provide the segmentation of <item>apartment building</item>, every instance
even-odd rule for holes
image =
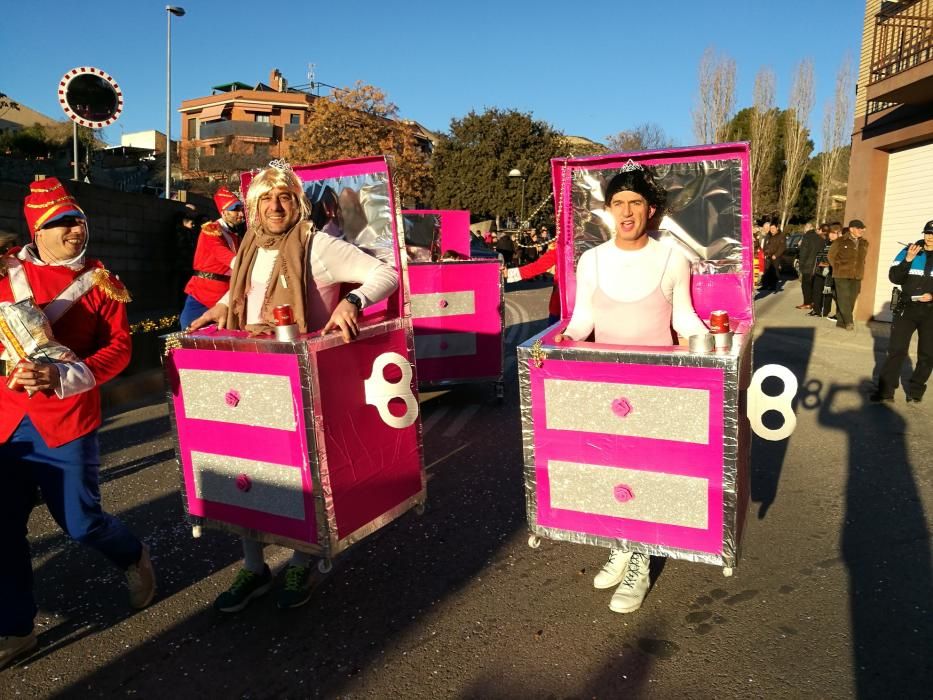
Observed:
[[[890,262],[904,244],[918,239],[924,223],[933,218],[933,0],[903,0],[899,2],[867,0],[863,28],[846,208],[846,219],[860,218],[868,225],[867,236],[871,244],[861,293],[856,310],[856,319],[890,320],[890,296],[892,286],[887,277]]]

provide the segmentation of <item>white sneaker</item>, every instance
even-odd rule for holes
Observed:
[[[632,553],[626,550],[614,548],[610,549],[609,559],[594,578],[593,585],[595,589],[606,589],[617,585],[622,581],[628,566]]]
[[[650,578],[649,574],[650,556],[636,552],[632,554],[623,578],[612,598],[609,605],[610,609],[619,613],[629,613],[638,610],[641,606],[650,586]]]

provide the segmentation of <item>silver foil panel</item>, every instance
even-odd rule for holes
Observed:
[[[706,444],[708,437],[709,409],[709,392],[700,389],[548,378],[544,382],[547,425],[551,429],[620,435]]]
[[[191,457],[196,497],[201,500],[225,504],[278,516],[301,520],[305,520],[304,496],[302,488],[302,473],[300,469],[292,466],[250,460],[223,455],[191,451]]]
[[[475,356],[477,351],[476,334],[472,333],[467,333],[451,332],[453,333],[421,334],[415,336],[416,357],[423,359],[452,357]]]
[[[290,379],[286,376],[239,372],[183,369],[178,372],[184,397],[185,414],[188,418],[208,420],[241,425],[293,431],[296,427]]]
[[[411,314],[413,318],[432,318],[463,315],[472,315],[476,313],[475,302],[475,296],[473,290],[426,293],[412,295],[411,302]]]

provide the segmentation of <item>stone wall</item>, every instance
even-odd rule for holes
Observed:
[[[99,259],[126,284],[134,299],[128,310],[133,318],[141,318],[151,311],[178,310],[178,293],[174,287],[182,283],[176,262],[175,220],[186,204],[181,202],[159,199],[149,195],[121,192],[90,184],[67,181],[65,186],[78,200],[88,216],[90,241],[88,254]],[[28,190],[27,185],[9,181],[0,181],[0,229],[19,234],[21,242],[29,239],[22,210],[23,200]],[[198,202],[200,211],[209,215],[216,215],[215,209],[204,200]]]

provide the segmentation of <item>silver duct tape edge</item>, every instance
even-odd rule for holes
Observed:
[[[267,352],[285,354],[296,353],[300,347],[312,345],[316,351],[325,350],[343,344],[342,337],[338,332],[324,336],[303,336],[293,341],[279,341],[273,336],[247,337],[239,337],[231,335],[224,335],[222,331],[206,334],[195,331],[177,337],[181,348],[188,349],[215,350],[245,352]],[[382,321],[362,326],[357,339],[362,340],[405,327],[406,316]],[[169,334],[163,338],[170,337],[175,334]]]
[[[331,553],[326,547],[259,530],[244,527],[208,518],[204,518],[198,523],[213,530],[237,535],[258,541],[265,544],[272,544],[282,546],[313,555],[323,557],[329,557]]]
[[[637,541],[631,541],[619,538],[608,538],[552,528],[537,526],[531,526],[530,531],[537,536],[555,541],[596,546],[607,548],[621,548],[654,556],[667,557],[697,563],[733,567],[735,563],[730,563],[725,555],[721,556],[717,554],[653,545]]]
[[[309,450],[312,454],[311,467],[312,490],[318,541],[327,552],[332,551],[337,539],[337,528],[335,507],[330,479],[329,465],[325,447],[325,439],[322,416],[321,391],[317,368],[317,353],[310,353],[306,376],[309,382],[304,400],[306,420],[309,430]]]
[[[738,543],[744,523],[744,513],[738,514],[739,492],[743,485],[748,486],[750,459],[750,437],[747,433],[747,419],[744,415],[745,391],[749,382],[752,363],[752,343],[741,343],[737,349],[739,354],[642,351],[615,351],[604,349],[559,348],[555,346],[540,346],[545,363],[550,359],[577,361],[593,360],[605,363],[717,368],[724,370],[723,402],[723,522],[721,555],[639,543],[633,545],[638,551],[692,561],[734,567],[738,560]],[[628,545],[628,541],[554,529],[536,525],[538,512],[536,497],[536,467],[529,364],[542,356],[532,356],[532,345],[549,332],[550,327],[517,347],[526,511],[530,532],[552,539],[608,547]],[[746,431],[745,449],[740,455],[741,431]]]
[[[165,356],[163,360],[163,372],[165,376],[166,396],[171,432],[172,444],[175,454],[175,459],[177,467],[176,473],[179,484],[179,493],[182,504],[184,519],[190,526],[203,525],[204,518],[190,514],[185,479],[181,456],[181,449],[178,437],[178,428],[172,388],[173,379],[177,381],[177,370],[166,361],[169,357]]]
[[[422,489],[416,494],[412,496],[335,543],[332,550],[332,554],[338,554],[372,534],[416,507],[425,505],[427,496],[422,471]]]

